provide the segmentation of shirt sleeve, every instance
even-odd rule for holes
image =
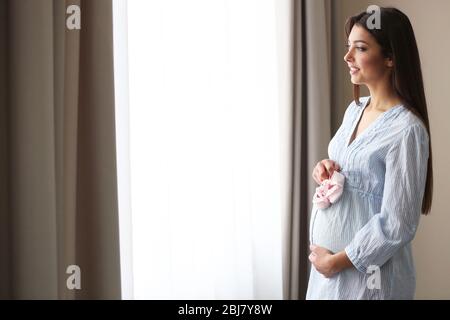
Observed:
[[[411,241],[414,237],[418,226],[422,205],[422,199],[424,194],[427,174],[427,168],[429,153],[429,138],[426,129],[418,123],[406,129],[402,136],[388,151],[386,157],[386,166],[382,205],[380,211],[372,217],[364,227],[357,232],[355,236],[345,249],[347,255],[355,267],[364,274],[369,266],[376,266],[380,267],[394,255],[396,251]]]

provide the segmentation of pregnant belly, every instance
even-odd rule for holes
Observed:
[[[315,206],[313,206],[310,225],[310,243],[326,248],[335,253],[344,250],[356,234],[369,220],[376,212],[378,206],[375,200],[369,195],[364,195],[359,192],[349,189],[345,189],[339,201],[324,209],[319,209]]]

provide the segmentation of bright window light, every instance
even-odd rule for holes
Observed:
[[[133,297],[139,299],[282,299],[281,229],[280,176],[279,77],[277,49],[275,0],[130,0],[128,4],[129,119],[130,144],[131,213]]]

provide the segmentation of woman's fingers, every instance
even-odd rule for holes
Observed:
[[[323,162],[319,162],[316,166],[313,171],[313,177],[316,182],[316,183],[321,184],[321,182],[325,179],[327,179],[327,175],[325,166],[321,163]]]
[[[329,178],[329,171],[326,162],[321,162],[319,166],[319,175],[320,181],[322,181]]]
[[[327,171],[328,178],[330,178],[332,175],[335,169],[334,168],[334,162],[330,160],[326,160],[325,162],[325,166]]]
[[[331,178],[332,175],[335,170],[340,171],[340,166],[335,161],[327,159],[324,159],[317,164],[313,171],[313,179],[320,185],[323,180]]]
[[[341,168],[340,167],[338,163],[332,160],[327,160],[329,159],[323,161],[325,161],[325,166],[328,173],[329,177],[331,177],[334,171],[340,171]]]

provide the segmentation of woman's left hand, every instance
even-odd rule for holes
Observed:
[[[309,255],[309,259],[316,269],[316,270],[327,278],[332,277],[337,272],[333,257],[334,256],[332,252],[322,247],[317,246],[313,245],[310,245],[311,254]]]

